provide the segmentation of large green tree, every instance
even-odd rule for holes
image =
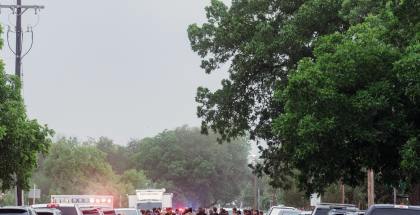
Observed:
[[[249,133],[252,139],[265,140],[269,146],[263,150],[264,165],[258,168],[271,176],[273,186],[286,186],[287,178],[297,170],[300,187],[309,192],[324,191],[327,186],[342,179],[349,185],[362,184],[366,168],[374,168],[378,174],[378,181],[395,186],[403,179],[413,182],[417,180],[418,144],[416,133],[417,102],[418,46],[418,21],[419,1],[412,0],[234,0],[229,8],[219,0],[213,0],[206,9],[207,22],[201,25],[194,24],[189,27],[188,31],[192,49],[203,58],[201,67],[208,73],[216,71],[224,64],[228,64],[229,77],[222,81],[221,88],[213,91],[201,86],[197,91],[198,116],[202,118],[202,131],[206,132],[211,129],[221,134],[221,140],[226,140]],[[365,20],[368,16],[373,17],[380,14],[382,21]],[[344,93],[347,100],[339,99]],[[359,33],[365,37],[358,38]],[[330,114],[324,117],[321,113]],[[289,84],[289,78],[294,80]],[[326,101],[321,101],[322,95]]]
[[[187,199],[188,203],[197,206],[209,206],[216,203],[225,203],[233,201],[240,194],[241,186],[249,173],[247,166],[248,151],[249,147],[245,140],[239,139],[228,145],[221,145],[217,143],[217,136],[213,134],[209,136],[202,135],[198,128],[181,127],[171,131],[165,131],[152,138],[148,138],[138,142],[137,150],[132,157],[132,158],[138,169],[145,171],[146,175],[154,181],[165,181],[170,182],[170,187],[166,187],[168,191],[177,194],[182,194]]]
[[[21,85],[19,80],[15,76],[7,75],[4,69],[4,63],[0,60],[0,190],[7,190],[17,185],[22,188],[28,188],[28,184],[31,174],[37,163],[37,153],[47,153],[50,143],[50,138],[53,132],[46,126],[41,125],[35,120],[29,119],[26,113],[26,109],[21,94]],[[0,41],[0,49],[2,46],[2,41]]]
[[[49,179],[49,194],[119,194],[119,189],[116,176],[112,170],[111,166],[106,160],[106,154],[99,150],[93,145],[81,143],[74,138],[63,138],[52,145],[50,153],[45,159],[42,170]]]
[[[270,144],[277,144],[278,140],[272,134],[271,122],[284,108],[273,99],[275,86],[286,84],[289,71],[295,68],[298,61],[305,57],[313,57],[313,42],[320,36],[332,33],[337,31],[342,32],[346,30],[350,24],[359,22],[366,14],[374,11],[385,2],[380,0],[234,0],[229,8],[221,0],[212,0],[210,6],[206,7],[207,22],[201,25],[193,24],[189,26],[188,33],[192,49],[203,58],[201,66],[208,74],[216,71],[224,64],[229,64],[229,77],[221,81],[221,89],[212,91],[205,87],[199,87],[196,98],[199,104],[197,113],[202,119],[202,131],[207,132],[210,128],[221,135],[221,140],[226,140],[247,134],[253,139],[266,141]]]
[[[266,164],[277,171],[286,171],[292,168],[300,170],[296,175],[299,180],[299,185],[309,193],[316,192],[324,192],[327,186],[341,180],[346,184],[354,186],[364,183],[367,168],[376,171],[377,180],[382,184],[397,187],[403,182],[414,185],[419,183],[419,171],[417,167],[420,151],[418,145],[420,107],[418,101],[420,81],[420,53],[419,34],[420,30],[419,1],[406,1],[388,1],[378,15],[371,15],[362,22],[351,27],[346,32],[338,32],[318,38],[314,43],[314,57],[301,60],[297,68],[290,75],[288,85],[284,88],[279,88],[276,97],[285,109],[274,122],[274,130],[282,144],[272,151],[265,154],[268,158]]]

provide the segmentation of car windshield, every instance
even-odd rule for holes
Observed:
[[[373,211],[372,215],[420,215],[420,210],[409,209],[405,209],[389,208],[378,208]]]
[[[62,215],[78,215],[77,211],[75,207],[57,207],[57,209],[59,209],[62,213]]]
[[[271,215],[299,215],[299,212],[297,211],[285,209],[277,208],[273,208],[270,214]]]
[[[35,212],[38,214],[36,215],[54,215],[54,213],[52,212],[37,212],[39,211]]]
[[[0,215],[28,215],[28,212],[24,210],[18,209],[0,209]]]
[[[283,210],[284,211],[280,214],[282,215],[299,215],[299,212],[298,211],[288,210]]]
[[[331,209],[323,208],[317,208],[314,213],[313,215],[328,215],[328,213],[330,210]]]

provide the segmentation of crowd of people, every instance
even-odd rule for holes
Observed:
[[[263,211],[255,210],[256,209],[252,210],[245,209],[242,211],[236,208],[231,209],[232,210],[230,214],[228,210],[221,208],[214,207],[212,208],[198,208],[198,210],[194,210],[191,208],[176,209],[174,210],[170,209],[162,210],[159,208],[155,208],[151,210],[141,210],[141,214],[144,215],[264,215]]]

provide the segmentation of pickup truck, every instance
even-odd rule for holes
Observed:
[[[365,215],[420,215],[420,206],[414,206],[398,205],[380,204],[379,204],[371,206],[366,212]]]

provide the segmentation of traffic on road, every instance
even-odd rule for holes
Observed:
[[[171,208],[154,208],[150,210],[135,208],[115,208],[91,204],[92,205],[73,203],[52,203],[48,204],[41,204],[29,206],[10,206],[0,207],[0,215],[420,215],[420,206],[397,205],[385,204],[377,204],[370,207],[365,211],[358,209],[355,205],[337,204],[317,204],[312,211],[304,211],[293,207],[289,207],[281,205],[271,207],[269,211],[265,212],[252,209],[224,208],[210,207],[212,208],[179,208],[175,209]]]

